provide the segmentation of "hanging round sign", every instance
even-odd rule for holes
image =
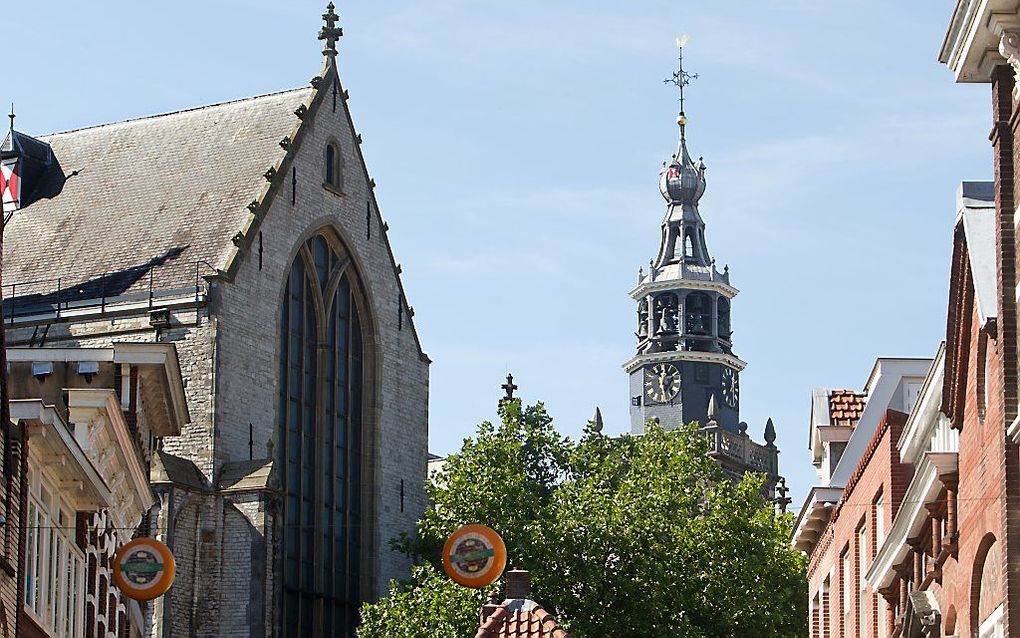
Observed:
[[[507,557],[506,547],[501,537],[495,531],[484,525],[473,524],[462,526],[449,537],[444,546],[443,553],[443,562],[446,572],[454,581],[463,586],[473,588],[482,588],[492,583],[500,577],[506,567]]]
[[[115,584],[126,597],[141,601],[148,601],[163,595],[170,587],[175,577],[175,561],[169,548],[161,542],[151,538],[139,538],[129,542],[118,550],[113,563],[113,575]]]

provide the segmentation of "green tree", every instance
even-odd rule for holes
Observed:
[[[516,400],[503,406],[501,424],[482,423],[476,436],[447,460],[443,475],[427,487],[434,505],[419,523],[417,539],[402,538],[393,545],[423,562],[408,583],[391,584],[391,596],[363,608],[362,638],[426,637],[455,638],[473,635],[483,596],[456,586],[442,575],[439,555],[444,540],[460,525],[479,521],[496,529],[506,541],[510,563],[531,571],[533,597],[556,615],[576,638],[646,638],[652,636],[799,636],[807,632],[805,558],[788,547],[792,517],[775,515],[762,496],[762,476],[751,475],[734,484],[707,455],[707,441],[689,424],[668,432],[651,425],[644,436],[605,437],[590,424],[578,443],[557,434],[542,404],[524,408]]]

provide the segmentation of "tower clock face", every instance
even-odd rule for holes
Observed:
[[[737,373],[729,368],[724,368],[722,375],[722,393],[723,399],[726,405],[732,408],[737,406],[739,399],[739,383]]]
[[[659,363],[645,369],[645,394],[648,400],[661,403],[669,402],[676,397],[680,389],[680,371],[676,366],[670,363]]]

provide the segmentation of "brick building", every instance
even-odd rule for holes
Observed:
[[[965,636],[994,637],[1018,634],[1020,623],[1020,467],[1020,421],[1017,417],[1017,301],[1015,237],[1017,130],[1020,125],[1020,108],[1017,101],[1017,73],[1020,69],[1020,7],[1016,1],[958,1],[940,57],[960,81],[989,83],[992,95],[992,131],[994,183],[965,182],[958,193],[945,341],[886,460],[878,455],[856,459],[855,475],[878,476],[899,495],[861,517],[859,542],[848,544],[844,511],[867,506],[867,498],[846,493],[812,493],[801,516],[793,544],[811,554],[811,567],[823,566],[822,574],[811,572],[812,636]],[[846,596],[843,572],[856,578],[857,590]],[[845,564],[839,547],[852,552]]]
[[[792,546],[809,554],[809,611],[812,636],[847,636],[870,635],[884,611],[881,600],[863,578],[871,553],[898,509],[910,470],[899,463],[896,446],[907,420],[907,412],[926,385],[925,375],[931,367],[931,360],[882,358],[877,361],[862,391],[820,388],[813,391],[808,441],[820,482],[810,491],[796,522]]]
[[[866,406],[860,411],[841,393],[828,393],[828,409],[850,417],[818,423],[819,392],[813,404],[810,442],[823,484],[813,489],[802,509],[793,540],[794,547],[808,553],[811,624],[814,636],[875,636],[920,635],[912,632],[937,626],[942,635],[1002,635],[1004,590],[999,573],[1003,521],[1007,515],[1006,428],[1001,389],[1002,368],[996,349],[997,316],[994,205],[991,184],[966,182],[960,187],[950,286],[947,337],[920,383],[913,377],[895,419],[887,416],[886,432],[861,428],[878,388],[870,385],[855,399]]]
[[[347,635],[356,621],[359,605],[385,591],[388,580],[408,574],[408,560],[388,547],[390,538],[411,531],[424,508],[429,359],[423,352],[367,169],[337,70],[338,18],[331,3],[323,17],[324,64],[308,87],[162,115],[34,138],[12,131],[9,137],[26,143],[6,150],[12,160],[28,167],[43,150],[52,149],[45,170],[24,178],[22,190],[41,194],[30,207],[15,214],[6,229],[3,256],[6,335],[9,348],[115,349],[125,342],[175,344],[190,418],[146,460],[153,494],[149,533],[166,540],[177,558],[177,578],[169,594],[142,609],[144,630],[153,636]],[[0,559],[0,597],[6,586]]]

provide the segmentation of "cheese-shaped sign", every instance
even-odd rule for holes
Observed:
[[[463,526],[453,533],[446,542],[443,551],[443,561],[446,572],[454,581],[463,586],[473,588],[481,588],[489,585],[499,578],[506,567],[507,557],[506,547],[501,537],[493,530],[483,525],[472,524]]]
[[[170,587],[175,577],[175,561],[169,548],[161,542],[150,538],[138,538],[128,543],[118,550],[113,563],[114,582],[124,595],[130,598],[141,601],[151,600],[164,594]]]
[[[2,200],[2,207],[4,212],[14,212],[20,207],[21,195],[21,187],[20,164],[18,158],[4,160],[0,165],[0,200]]]

